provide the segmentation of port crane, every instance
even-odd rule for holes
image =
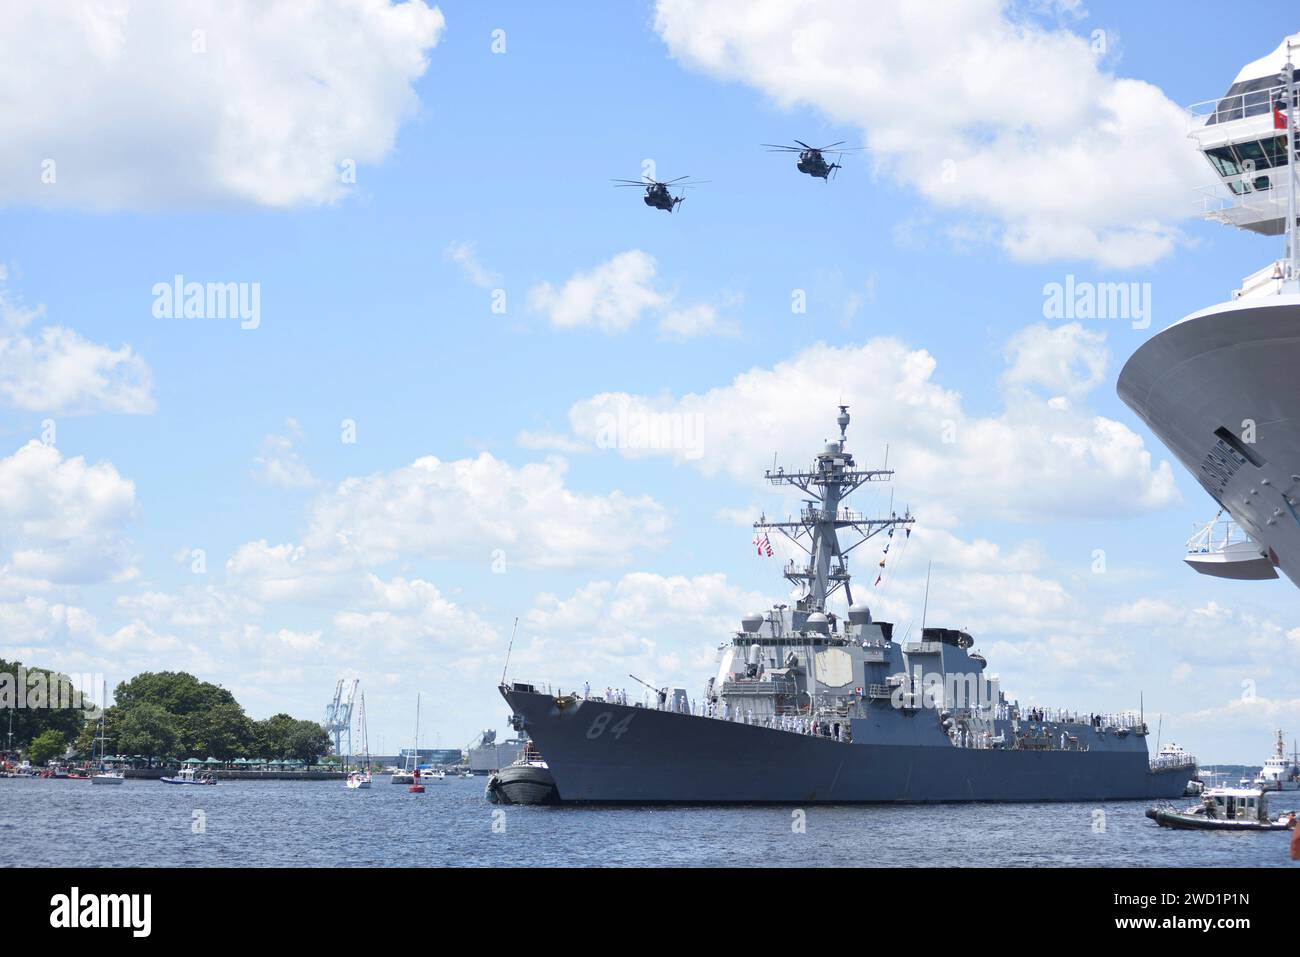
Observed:
[[[360,679],[353,678],[349,685],[347,679],[339,679],[333,698],[326,710],[326,717],[323,723],[324,730],[333,737],[335,755],[351,754],[352,746],[351,736],[353,708]],[[342,740],[345,734],[347,738],[347,751],[343,751]]]

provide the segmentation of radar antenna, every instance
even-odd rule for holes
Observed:
[[[840,429],[840,441],[828,443],[809,471],[766,470],[765,477],[772,485],[791,485],[808,497],[797,519],[782,522],[760,519],[752,527],[778,531],[808,555],[803,565],[792,560],[784,569],[784,577],[805,589],[795,607],[804,612],[825,611],[827,599],[842,587],[849,605],[853,603],[847,557],[854,549],[882,532],[891,533],[896,526],[904,526],[908,535],[915,520],[908,509],[902,517],[893,513],[887,518],[869,518],[840,507],[843,500],[863,484],[888,481],[894,473],[888,469],[859,469],[846,448],[846,434],[850,419],[847,405],[840,405],[836,421]],[[857,532],[858,539],[846,547],[841,544],[838,533],[845,528]]]

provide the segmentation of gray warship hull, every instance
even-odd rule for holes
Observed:
[[[1086,751],[955,748],[944,737],[941,743],[924,743],[927,727],[919,723],[914,742],[872,743],[871,719],[853,719],[853,744],[713,718],[591,700],[567,699],[561,708],[553,695],[503,688],[502,695],[548,761],[560,803],[841,803],[1058,802],[1178,798],[1196,770],[1190,766],[1151,770],[1144,738],[1099,735]]]

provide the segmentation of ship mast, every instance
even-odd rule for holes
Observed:
[[[1297,230],[1296,111],[1295,70],[1292,59],[1293,44],[1287,39],[1287,61],[1283,69],[1286,94],[1287,159],[1288,199],[1288,213],[1286,233],[1287,249],[1287,281],[1294,282],[1300,278],[1300,250],[1297,243]]]
[[[802,585],[804,592],[796,608],[804,613],[825,612],[827,599],[843,586],[848,604],[853,604],[847,558],[854,549],[883,531],[900,525],[908,527],[915,522],[909,511],[902,518],[894,514],[887,518],[871,519],[839,507],[846,497],[865,483],[888,481],[894,472],[887,469],[858,469],[846,446],[846,432],[850,419],[847,405],[840,405],[837,420],[841,434],[838,442],[828,442],[810,471],[786,472],[780,468],[765,471],[765,478],[773,485],[791,485],[809,497],[797,520],[774,522],[760,519],[753,528],[777,530],[807,554],[807,561],[801,565],[791,560],[783,573],[788,580]],[[858,540],[846,547],[841,545],[838,532],[849,528],[858,534]]]

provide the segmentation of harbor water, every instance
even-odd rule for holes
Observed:
[[[179,787],[135,779],[110,789],[75,780],[0,779],[0,865],[7,866],[765,866],[908,866],[1300,867],[1289,859],[1289,833],[1242,834],[1170,831],[1144,818],[1145,802],[830,806],[497,807],[483,800],[484,778],[451,778],[416,795],[378,775],[372,789],[348,791],[341,782],[226,781],[215,787]],[[1291,807],[1279,794],[1277,808]]]

